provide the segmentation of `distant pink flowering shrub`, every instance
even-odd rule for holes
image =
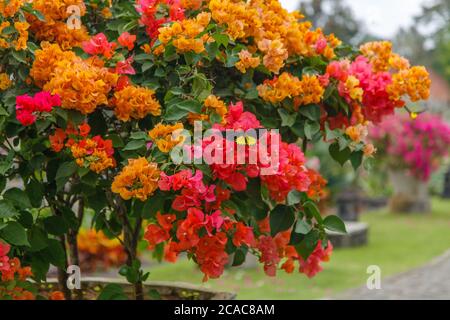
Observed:
[[[370,131],[370,136],[379,151],[380,155],[385,157],[390,167],[398,169],[405,169],[409,170],[411,174],[424,181],[428,181],[432,173],[438,168],[442,161],[448,154],[450,147],[450,126],[439,116],[427,114],[422,114],[414,120],[405,115],[399,115],[390,117],[385,120],[377,127],[373,126]]]

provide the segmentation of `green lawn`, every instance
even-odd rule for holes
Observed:
[[[450,249],[450,201],[444,201],[436,199],[433,203],[433,213],[429,215],[397,215],[384,212],[376,212],[363,215],[362,220],[370,224],[370,241],[368,247],[335,250],[331,262],[324,264],[324,271],[311,280],[297,273],[290,275],[280,272],[276,278],[267,278],[261,269],[253,270],[234,269],[227,271],[220,280],[211,280],[202,286],[223,291],[232,291],[238,293],[238,299],[318,299],[331,296],[344,290],[362,285],[366,282],[367,277],[366,270],[369,265],[377,265],[381,267],[383,277],[402,272],[422,265]],[[152,266],[150,280],[178,281],[196,284],[201,284],[202,275],[189,261],[183,261],[173,265],[167,264]]]

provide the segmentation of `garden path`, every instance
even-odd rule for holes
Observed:
[[[380,290],[370,290],[365,286],[350,290],[336,297],[338,299],[363,300],[446,300],[450,299],[450,250],[447,253],[431,262],[427,265],[407,272],[382,279]]]

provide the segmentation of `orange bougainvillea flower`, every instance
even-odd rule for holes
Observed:
[[[126,48],[130,51],[133,50],[135,41],[136,41],[136,35],[132,35],[129,33],[127,32],[125,32],[121,34],[118,39],[119,44]]]
[[[301,80],[287,72],[283,72],[280,76],[275,78],[272,80],[268,80],[261,85],[257,87],[259,94],[264,100],[274,104],[281,102],[287,98],[294,98],[294,108],[298,110],[301,105],[315,104],[320,103],[325,90],[322,86],[318,77],[309,75],[304,75]]]
[[[140,158],[136,159],[128,159],[128,165],[124,167],[122,171],[116,176],[112,184],[111,190],[115,193],[119,194],[123,199],[128,200],[135,198],[145,202],[158,188],[158,183],[160,175],[157,164],[148,162],[147,158]]]
[[[240,72],[245,74],[247,71],[247,69],[254,69],[256,68],[260,65],[261,61],[259,57],[253,57],[251,53],[247,50],[242,50],[239,54],[239,58],[240,60],[236,63],[236,67]]]
[[[62,50],[60,46],[56,44],[51,44],[47,42],[43,42],[41,45],[42,49],[36,50],[35,53],[35,58],[32,67],[30,71],[30,75],[34,80],[37,85],[42,88],[46,82],[47,82],[52,78],[52,74],[59,63],[60,64],[64,64],[74,60],[76,56],[73,51],[66,51]]]
[[[65,109],[72,109],[77,110],[84,114],[90,114],[99,106],[108,104],[108,95],[112,88],[116,85],[119,76],[111,72],[106,68],[91,63],[99,60],[92,60],[84,61],[77,57],[72,61],[64,61],[57,64],[57,67],[52,74],[51,80],[43,86],[45,90],[61,96],[62,103],[61,107]]]
[[[12,84],[12,82],[9,75],[5,73],[0,73],[0,91],[3,91],[8,89]]]
[[[97,231],[93,229],[85,230],[87,229],[81,229],[78,235],[78,249],[80,253],[80,263],[83,271],[88,271],[105,270],[111,267],[118,267],[126,262],[126,253],[121,244],[122,237],[110,239],[101,231]]]
[[[154,116],[158,116],[161,115],[161,106],[154,96],[155,92],[153,90],[142,87],[132,86],[127,86],[114,94],[114,98],[111,100],[111,104],[114,108],[115,113],[117,118],[123,121],[128,121],[132,119],[140,120],[150,114]]]
[[[165,125],[161,123],[157,125],[149,133],[150,138],[155,142],[159,150],[164,153],[168,153],[176,146],[180,143],[184,141],[184,137],[180,134],[176,137],[174,137],[174,133],[181,133],[180,131],[184,129],[183,123],[178,123],[174,125]]]
[[[11,17],[13,17],[19,10],[22,6],[24,4],[25,0],[0,0],[0,12],[2,16],[6,18]]]

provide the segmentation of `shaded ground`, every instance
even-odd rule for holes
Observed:
[[[381,290],[370,290],[365,286],[351,290],[337,297],[339,299],[365,300],[450,300],[450,250],[448,252],[428,265],[394,276],[392,276],[382,280],[381,286]]]

